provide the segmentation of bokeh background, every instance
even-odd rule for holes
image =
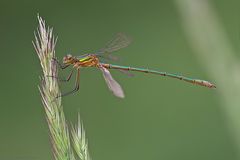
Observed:
[[[115,53],[122,58],[117,64],[151,68],[160,70],[208,80],[215,82],[218,88],[213,90],[193,85],[173,79],[140,73],[135,73],[135,77],[128,77],[116,71],[112,71],[112,75],[123,87],[126,95],[126,99],[119,99],[113,96],[108,90],[101,74],[97,69],[83,69],[81,73],[80,89],[78,93],[63,98],[64,111],[68,122],[72,124],[76,122],[78,112],[80,112],[89,142],[90,152],[92,159],[105,160],[143,160],[147,159],[156,160],[191,160],[236,160],[240,159],[240,142],[238,138],[240,116],[238,98],[239,82],[236,77],[240,74],[239,68],[235,67],[235,80],[229,70],[213,70],[219,66],[226,68],[232,65],[238,66],[240,39],[240,1],[228,1],[222,0],[202,1],[205,5],[201,6],[197,0],[192,0],[196,5],[188,6],[189,0],[162,1],[156,0],[128,0],[114,1],[108,0],[96,1],[50,1],[46,0],[36,1],[25,0],[19,1],[0,1],[0,53],[1,57],[0,68],[1,77],[0,82],[0,160],[53,160],[44,110],[41,103],[38,87],[41,70],[38,58],[34,50],[31,42],[34,38],[33,32],[37,29],[37,13],[45,19],[48,25],[54,27],[54,33],[58,38],[56,49],[56,55],[60,60],[66,54],[80,55],[85,52],[93,52],[101,48],[116,32],[123,32],[132,37],[133,43],[127,48]],[[218,54],[209,52],[207,58],[198,46],[198,39],[190,38],[194,31],[189,28],[187,14],[196,19],[195,25],[199,27],[200,35],[208,35],[203,39],[208,44],[213,44],[216,50],[227,47],[231,52]],[[217,25],[203,22],[208,18],[197,21],[199,15],[208,16],[217,21]],[[62,92],[71,90],[74,85],[74,80],[67,84],[61,84]],[[216,35],[223,34],[224,40],[218,43],[219,37],[212,41]],[[207,29],[212,27],[216,34],[206,34]],[[234,61],[223,64],[230,56]],[[191,11],[202,14],[195,15],[188,12],[187,8]],[[64,77],[69,71],[64,71],[59,74]],[[207,13],[206,8],[211,11],[209,16]],[[229,77],[229,81],[222,78]],[[232,96],[234,100],[227,99]]]

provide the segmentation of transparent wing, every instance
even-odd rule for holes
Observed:
[[[101,72],[102,70],[103,76],[104,78],[110,91],[112,91],[115,96],[122,98],[124,98],[124,93],[121,87],[118,83],[118,82],[115,81],[108,70],[106,68],[102,67],[100,67]]]
[[[129,72],[129,71],[119,69],[117,70],[124,74],[130,77],[133,77],[134,75],[134,74]]]
[[[113,38],[113,39],[108,42],[105,46],[104,48],[100,49],[98,53],[102,54],[103,53],[111,53],[118,50],[126,47],[131,43],[131,39],[123,33],[117,33]]]

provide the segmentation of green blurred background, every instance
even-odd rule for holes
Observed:
[[[42,106],[38,89],[39,79],[41,72],[39,61],[31,42],[34,38],[33,32],[37,26],[37,14],[43,17],[50,26],[54,27],[54,34],[58,36],[58,40],[56,48],[56,55],[60,60],[66,54],[80,55],[84,52],[90,52],[100,49],[116,32],[123,32],[132,37],[133,43],[127,48],[115,53],[122,58],[117,64],[151,68],[174,73],[181,73],[188,76],[214,81],[205,70],[194,53],[186,37],[179,14],[174,1],[153,0],[149,1],[129,0],[112,1],[108,0],[96,1],[50,1],[46,0],[36,1],[6,1],[0,0],[0,30],[1,80],[0,87],[0,160],[53,160],[44,110]],[[172,79],[164,78],[158,76],[136,73],[134,77],[129,77],[112,70],[112,74],[123,87],[126,95],[126,99],[119,99],[113,96],[108,90],[101,74],[97,69],[83,69],[81,73],[80,91],[73,95],[63,98],[64,109],[68,122],[76,122],[78,112],[80,112],[86,131],[92,159],[103,160],[184,160],[238,160],[240,157],[233,137],[231,136],[225,114],[221,107],[220,97],[218,91],[196,86]],[[212,0],[211,5],[218,15],[221,23],[235,49],[239,51],[240,13],[239,7],[240,1]],[[74,85],[74,80],[67,84],[61,84],[62,91],[69,91]],[[69,72],[65,71],[59,74],[64,77]]]

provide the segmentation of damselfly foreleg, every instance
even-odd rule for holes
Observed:
[[[52,58],[53,61],[56,62],[61,69],[64,69],[70,66],[71,65],[65,65],[60,63],[56,58]]]
[[[63,79],[56,76],[52,76],[48,75],[45,77],[51,77],[56,79],[60,81],[61,82],[69,82],[70,78],[71,79],[73,72],[73,68],[70,73],[67,77],[66,79]]]
[[[77,72],[75,84],[75,88],[71,91],[60,95],[55,98],[57,98],[69,95],[74,93],[78,91],[79,89],[80,74],[80,69],[77,69]]]

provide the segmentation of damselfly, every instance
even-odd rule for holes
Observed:
[[[138,68],[125,66],[121,66],[113,64],[104,63],[100,60],[105,59],[115,60],[117,58],[111,54],[113,52],[126,47],[130,44],[131,40],[124,34],[122,33],[118,33],[112,40],[107,43],[105,47],[97,52],[88,54],[85,54],[81,56],[73,56],[69,54],[63,57],[63,64],[62,64],[54,58],[54,62],[55,60],[61,68],[64,69],[70,66],[74,66],[73,67],[68,77],[63,81],[68,81],[71,79],[74,69],[78,70],[77,71],[75,86],[74,90],[71,91],[63,94],[57,97],[57,98],[71,94],[79,90],[79,83],[80,69],[86,67],[95,67],[99,69],[102,73],[105,80],[110,91],[112,91],[115,96],[122,98],[124,98],[124,93],[121,87],[118,82],[114,80],[109,71],[109,69],[114,69],[119,70],[125,72],[130,71],[134,71],[154,74],[162,76],[164,76],[181,80],[194,84],[204,86],[210,88],[216,88],[216,87],[213,83],[203,80],[190,78],[180,75],[164,72],[142,68]]]

